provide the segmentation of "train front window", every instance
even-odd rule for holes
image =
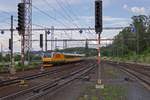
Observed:
[[[51,58],[51,53],[44,53],[44,56],[42,57],[47,58]]]

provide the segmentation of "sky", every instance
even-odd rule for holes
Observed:
[[[46,27],[50,27],[52,26],[61,28],[62,27],[64,28],[69,27],[67,28],[74,27],[94,27],[94,1],[96,0],[31,0],[33,1],[33,5],[32,10],[33,10],[32,17],[33,28],[42,28],[36,25],[38,25]],[[149,4],[150,6],[150,0],[103,0],[103,26],[106,27],[120,27],[120,26],[124,27],[129,26],[132,21],[131,18],[132,16],[137,15],[143,14],[148,15],[150,14],[150,9]],[[17,27],[17,4],[22,0],[0,0],[0,29],[6,28],[10,28],[10,15],[14,15],[14,27]],[[94,31],[89,32],[89,31],[84,32],[80,35],[78,31],[74,32],[69,31],[71,32],[67,32],[67,36],[64,32],[55,32],[55,36],[54,37],[59,39],[66,38],[96,38],[96,35]],[[2,44],[4,50],[8,50],[8,40],[10,37],[10,32],[5,32],[4,36],[0,34],[0,44]],[[102,37],[103,38],[112,38],[122,30],[103,30]],[[16,41],[21,37],[17,34],[19,33],[14,33],[14,47],[16,51],[20,51],[20,43]],[[41,33],[45,33],[41,31],[42,32],[33,32],[33,39],[39,39],[39,34]],[[33,43],[33,50],[41,49],[39,47],[39,43]],[[36,8],[40,9],[40,10],[45,12],[48,15],[46,15],[42,13],[38,10]]]

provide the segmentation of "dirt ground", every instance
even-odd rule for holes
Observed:
[[[112,66],[107,64],[103,64],[103,77],[104,89],[97,89],[95,88],[96,84],[97,74],[97,69],[91,72],[90,75],[79,78],[81,79],[76,80],[71,84],[65,86],[52,94],[49,94],[49,100],[150,100],[150,92],[149,90],[145,88],[134,79],[130,78],[127,74],[119,70],[120,69],[116,67],[112,67]],[[88,82],[87,78],[89,78],[90,76],[90,80]]]

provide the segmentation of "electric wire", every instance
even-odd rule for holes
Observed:
[[[42,10],[37,7],[33,5],[31,6],[33,7],[45,15],[51,19],[52,19],[58,22],[64,26],[65,27],[67,27],[64,23],[58,20],[54,17],[51,16]],[[65,30],[64,29],[65,34],[67,34]]]
[[[60,1],[57,0],[56,1],[59,6],[64,12],[72,22],[74,25],[75,26],[78,28],[79,28],[77,24],[73,22],[75,21],[73,19],[71,15],[70,17],[70,13],[69,15],[67,11],[62,5],[62,2],[59,0]]]
[[[49,17],[49,18],[54,20],[58,22],[67,28],[67,27],[64,23],[59,20],[58,21],[55,17],[51,16],[47,13],[37,7],[33,5],[31,6],[36,9],[45,15]],[[66,31],[64,29],[64,33],[67,35]]]
[[[61,12],[58,12],[58,14],[65,18],[65,19],[69,24],[73,21],[70,22],[66,16]],[[52,6],[51,5],[47,0],[43,0],[45,4],[52,8],[53,10],[58,11]],[[66,35],[69,37],[68,33],[67,35],[66,33],[65,31],[65,35]],[[72,24],[74,25],[73,22]]]
[[[78,22],[79,20],[79,19],[77,15],[76,15],[72,9],[72,6],[71,6],[69,1],[67,0],[65,0],[66,4],[68,7],[65,7],[69,9],[67,10],[75,17]]]
[[[67,10],[71,13],[72,13],[73,17],[74,15],[77,20],[78,22],[79,20],[79,19],[77,15],[72,11],[72,6],[71,6],[69,1],[67,0],[65,0],[66,4],[68,7],[69,8],[71,8]],[[89,30],[88,30],[91,35],[92,33],[90,31],[90,27]],[[87,25],[88,27],[88,24]]]
[[[71,23],[69,19],[61,12],[59,10],[58,14],[64,18],[69,24]],[[54,10],[57,11],[54,7],[50,5],[50,4],[47,0],[43,0],[45,3],[46,4]],[[73,25],[74,25],[74,24],[73,23]]]
[[[64,23],[58,20],[54,17],[50,16],[50,15],[39,8],[33,5],[31,6],[36,9],[37,9],[37,10],[45,15],[51,19],[52,19],[58,22],[64,26],[67,27]]]

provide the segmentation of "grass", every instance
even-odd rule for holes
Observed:
[[[90,100],[98,100],[98,97],[96,96],[92,96],[92,99]]]
[[[86,90],[85,93],[77,100],[99,100],[100,97],[101,99],[102,100],[126,100],[126,97],[127,91],[126,87],[122,86],[114,85],[105,85],[105,88],[103,89],[97,89],[93,86],[89,86]]]
[[[87,95],[83,95],[85,96],[80,97],[79,100],[89,100],[88,98],[90,97]],[[98,97],[94,95],[93,97],[92,95],[90,100],[94,100],[98,100]]]
[[[138,55],[134,54],[130,55],[132,54],[128,55],[126,55],[122,57],[112,57],[111,59],[114,61],[118,61],[131,62],[135,62],[135,61],[139,63],[145,63],[150,64],[150,53],[145,53]],[[107,58],[110,59],[110,57]]]
[[[24,66],[20,63],[15,62],[15,69],[18,71],[30,69],[36,68],[40,63],[34,62],[33,62],[28,66],[29,65],[24,65]],[[0,72],[4,72],[9,70],[7,69],[6,68],[4,65],[0,64]]]
[[[25,65],[23,66],[22,64],[18,63],[15,67],[18,71],[21,70],[23,70],[35,68],[38,67],[36,66],[40,64],[39,63],[33,62],[29,65]]]
[[[105,100],[125,100],[126,94],[126,88],[122,86],[116,86],[110,85],[106,85],[104,89],[100,90],[100,94],[104,99]]]
[[[123,58],[125,59],[125,61],[135,62],[135,61],[139,63],[150,63],[150,55],[148,54],[142,54],[140,55],[129,55],[128,60],[127,58]]]

